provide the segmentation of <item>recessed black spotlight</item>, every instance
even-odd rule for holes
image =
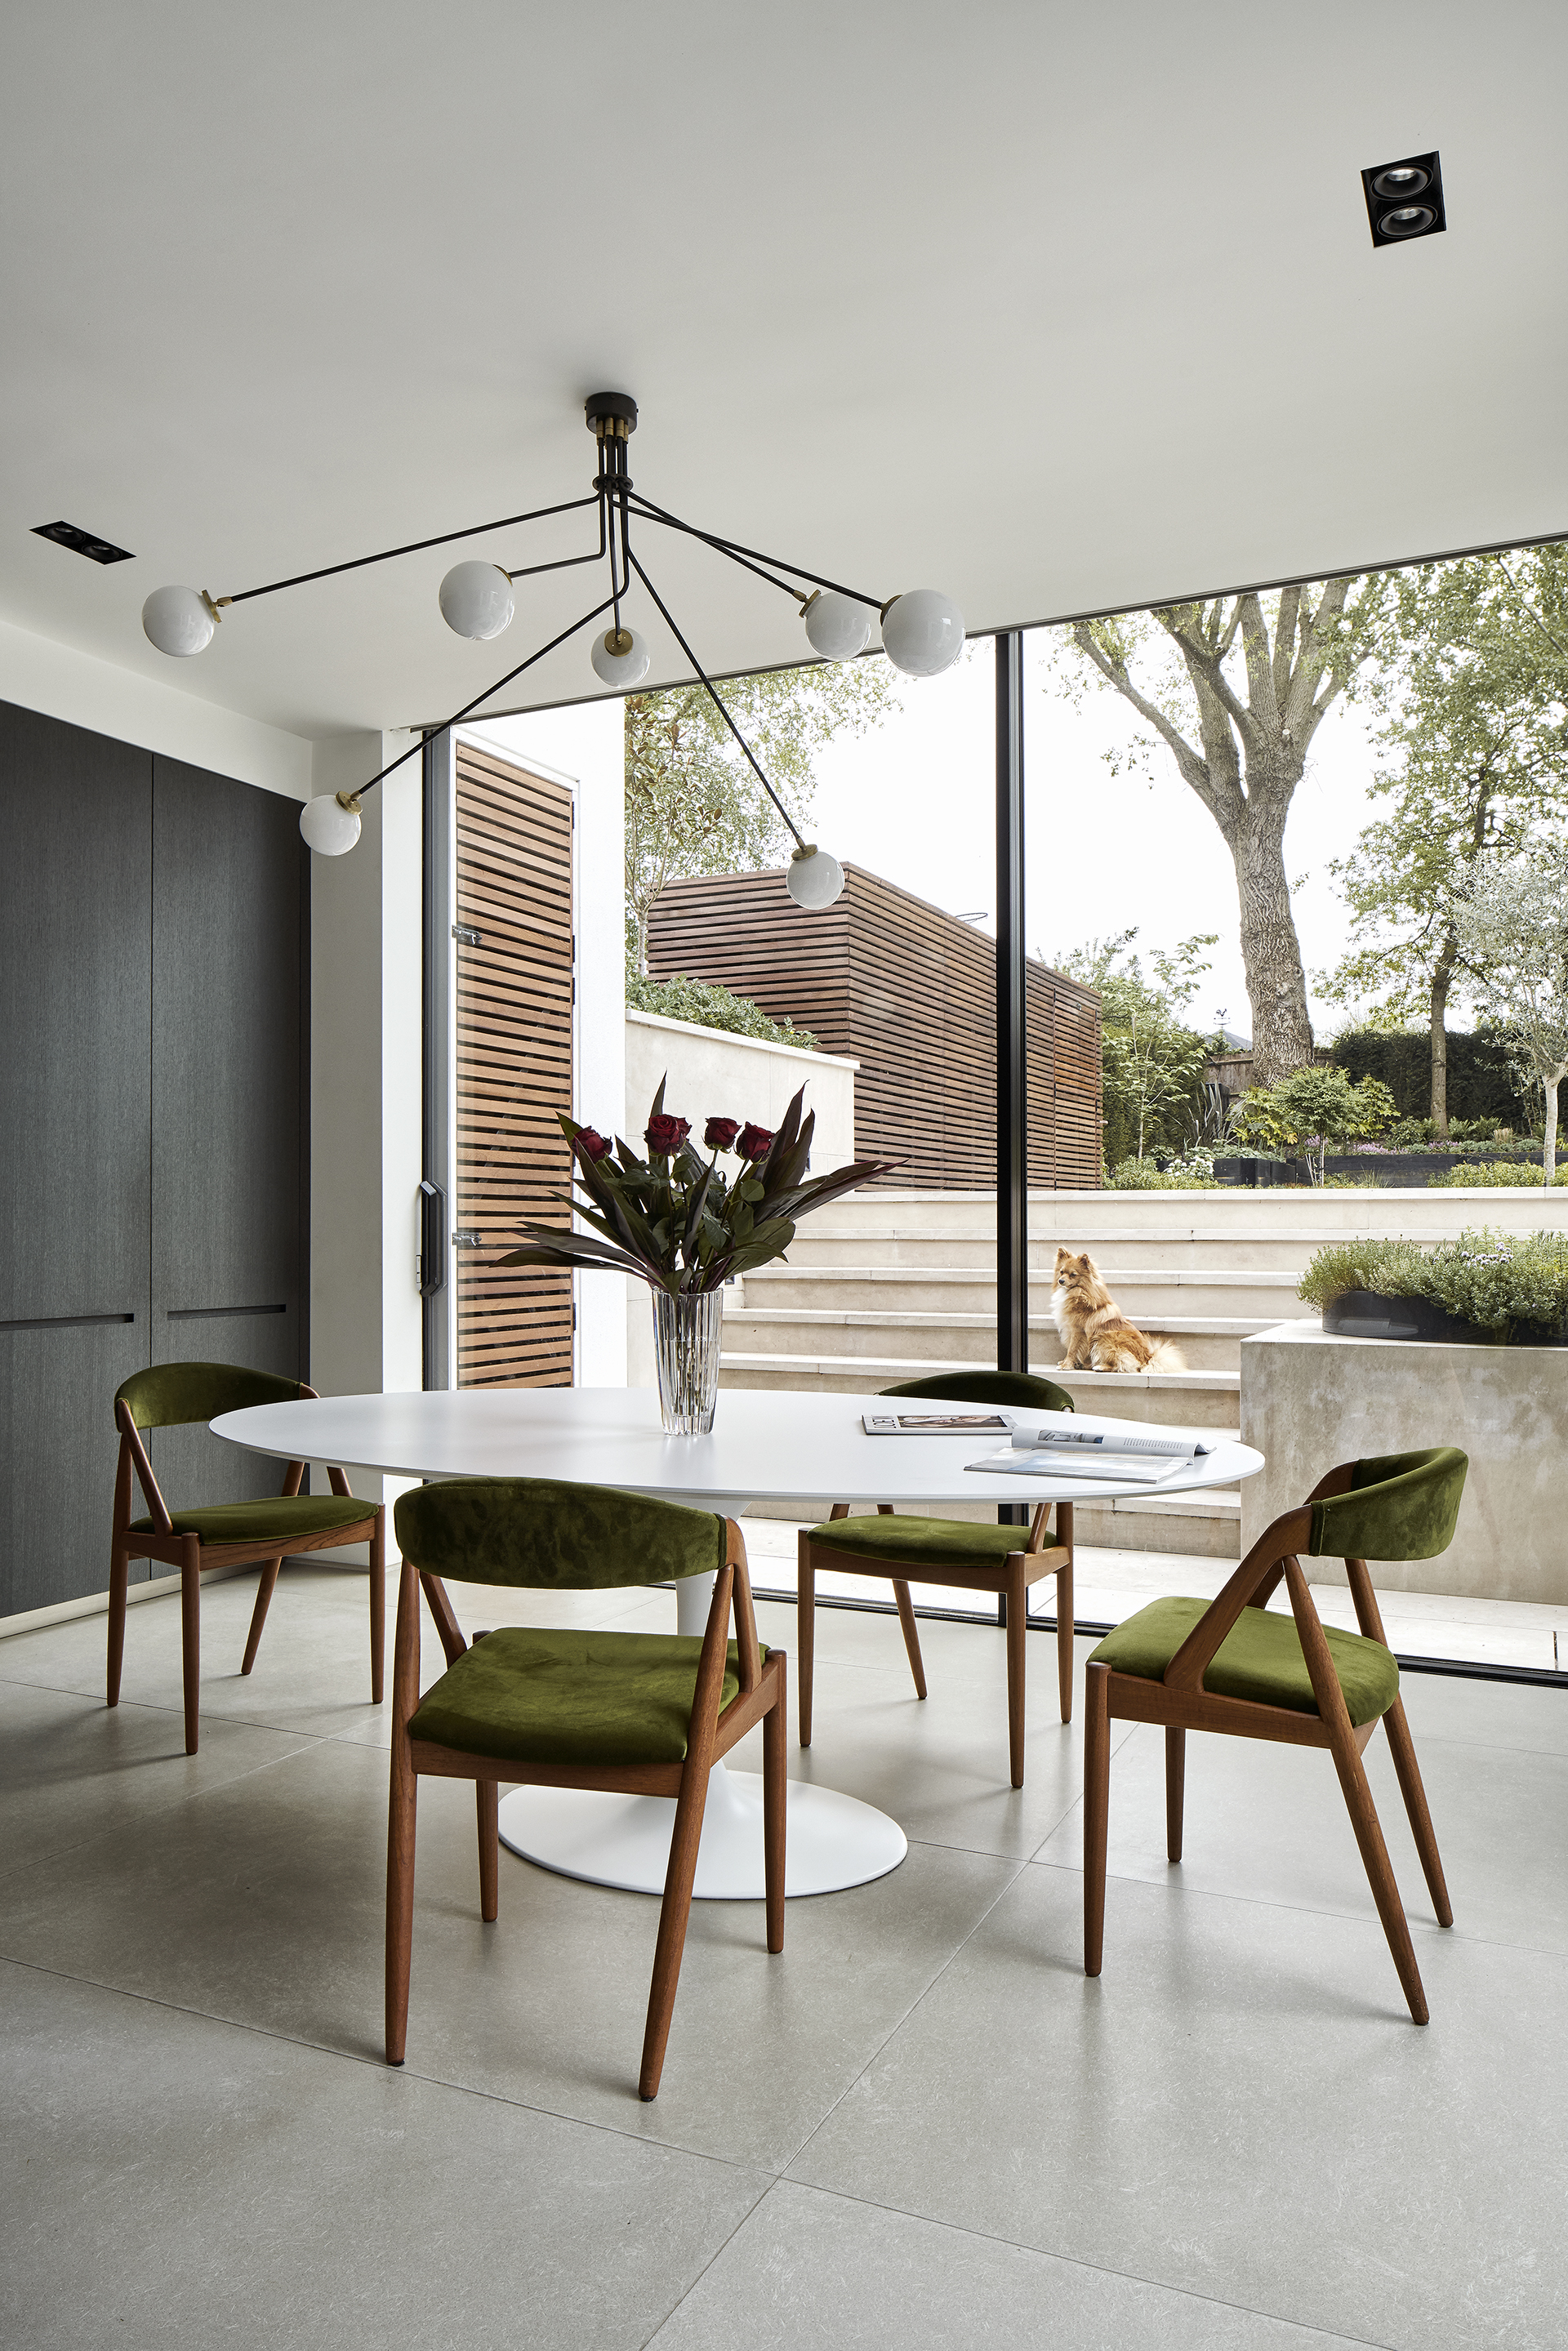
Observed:
[[[1439,157],[1436,151],[1364,170],[1362,175],[1374,246],[1396,244],[1442,232],[1446,227]]]
[[[94,534],[62,520],[34,528],[35,533],[101,564],[107,565],[134,559],[130,551],[120,548]]]

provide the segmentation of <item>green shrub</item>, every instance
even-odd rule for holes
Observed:
[[[1461,1159],[1431,1179],[1432,1187],[1542,1188],[1540,1163],[1522,1159],[1478,1162]],[[1568,1185],[1568,1165],[1558,1168],[1553,1180],[1556,1185]]]
[[[1425,1297],[1455,1317],[1494,1331],[1503,1339],[1515,1323],[1561,1329],[1568,1316],[1568,1234],[1542,1231],[1521,1236],[1480,1228],[1427,1250],[1404,1237],[1364,1239],[1329,1246],[1316,1252],[1304,1275],[1298,1295],[1321,1309],[1351,1290],[1364,1290],[1383,1295]]]
[[[1107,1188],[1124,1190],[1179,1190],[1220,1188],[1210,1168],[1208,1173],[1177,1164],[1162,1172],[1152,1160],[1129,1158],[1121,1163],[1108,1179]]]
[[[752,1000],[734,994],[721,985],[696,982],[683,975],[664,982],[628,973],[625,985],[627,1007],[669,1019],[809,1050],[818,1050],[816,1036],[789,1020],[775,1021]]]

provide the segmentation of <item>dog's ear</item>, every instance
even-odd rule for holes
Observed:
[[[1076,1260],[1078,1268],[1087,1276],[1092,1277],[1095,1271],[1093,1261],[1088,1252],[1082,1252]]]
[[[1071,1262],[1070,1252],[1062,1246],[1059,1245],[1055,1253],[1054,1269],[1058,1276],[1064,1265]]]

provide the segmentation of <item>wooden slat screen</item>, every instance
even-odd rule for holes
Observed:
[[[667,884],[652,912],[648,967],[655,979],[685,975],[749,997],[774,1019],[789,1018],[813,1032],[825,1050],[856,1057],[856,1154],[899,1159],[892,1186],[991,1190],[996,1183],[995,946],[986,935],[875,874],[850,865],[842,897],[824,914],[808,914],[789,898],[780,872],[706,877]],[[1101,1182],[1100,1001],[1096,991],[1032,961],[1027,967],[1030,1182],[1038,1187],[1094,1186]]]
[[[456,921],[482,935],[482,946],[457,945],[455,1231],[478,1231],[484,1243],[477,1251],[456,1247],[459,1385],[570,1385],[573,1374],[572,1277],[540,1270],[495,1270],[518,1217],[558,1217],[557,1194],[570,1185],[570,1159],[556,1117],[573,1103],[572,804],[567,789],[459,740],[456,754]]]

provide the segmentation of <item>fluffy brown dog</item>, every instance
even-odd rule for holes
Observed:
[[[1122,1314],[1088,1253],[1074,1255],[1060,1246],[1056,1252],[1052,1300],[1054,1319],[1066,1352],[1059,1368],[1092,1369],[1096,1372],[1126,1373],[1151,1370],[1180,1371],[1186,1367],[1178,1351],[1165,1341],[1153,1341]]]

